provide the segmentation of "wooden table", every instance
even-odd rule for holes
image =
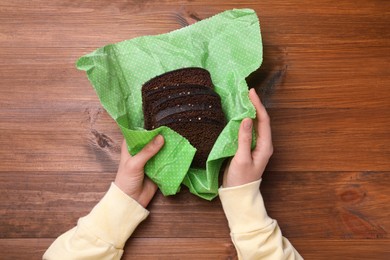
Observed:
[[[108,188],[116,173],[122,137],[116,124],[103,109],[85,74],[74,67],[77,58],[107,44],[144,35],[158,34],[177,29],[194,20],[205,18],[227,9],[248,7],[256,10],[260,18],[264,47],[264,61],[262,67],[248,79],[249,86],[257,89],[265,102],[271,117],[275,152],[265,174],[262,190],[269,215],[277,220],[284,234],[306,259],[390,259],[390,44],[390,2],[377,0],[320,1],[207,1],[203,0],[185,1],[73,1],[69,0],[37,1],[1,0],[0,8],[0,259],[38,259],[57,236],[74,226],[78,218],[88,213]],[[150,206],[151,215],[138,228],[126,245],[125,259],[235,259],[236,255],[219,199],[209,202],[199,199],[184,189],[179,195],[165,198],[158,192]]]

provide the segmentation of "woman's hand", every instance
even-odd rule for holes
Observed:
[[[151,181],[146,175],[145,177],[144,168],[148,160],[158,153],[159,150],[163,147],[164,139],[161,135],[158,135],[139,152],[135,156],[131,156],[128,151],[126,141],[123,141],[121,149],[121,157],[118,171],[114,182],[121,190],[134,199],[145,208],[149,203],[157,190],[157,185]]]
[[[249,90],[250,99],[256,109],[256,118],[254,122],[249,118],[245,118],[241,123],[238,136],[238,150],[225,169],[224,173],[223,184],[224,188],[242,185],[258,180],[261,178],[265,168],[273,152],[273,148],[271,134],[270,120],[266,111],[254,89]],[[252,128],[254,127],[256,135],[256,147],[251,151],[252,135]]]

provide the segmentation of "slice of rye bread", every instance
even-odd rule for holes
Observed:
[[[185,68],[166,73],[156,77],[145,83],[142,88],[142,93],[145,129],[151,130],[160,126],[164,125],[169,127],[188,139],[191,144],[197,149],[194,159],[191,166],[197,168],[204,168],[209,154],[215,142],[225,125],[225,119],[222,109],[220,97],[213,91],[213,87],[210,75],[208,71],[201,68]]]
[[[182,114],[188,111],[201,111],[205,115],[202,117],[209,117],[217,119],[222,123],[224,122],[224,118],[220,111],[222,110],[220,102],[220,97],[210,88],[202,86],[199,88],[192,85],[181,85],[177,86],[178,91],[175,93],[169,92],[163,97],[156,100],[150,99],[151,103],[153,103],[153,107],[150,107],[151,114],[153,115],[151,124],[152,124],[151,128],[157,127],[162,124],[160,121],[167,117],[173,117],[178,113]]]
[[[207,70],[202,68],[190,67],[176,70],[165,73],[155,77],[143,84],[142,88],[142,92],[143,112],[147,111],[152,114],[152,112],[149,106],[152,106],[155,100],[159,99],[162,96],[168,96],[170,91],[177,92],[174,87],[181,84],[185,84],[203,86],[209,87],[211,90],[213,87],[210,74]],[[150,129],[152,125],[150,121],[152,115],[144,116],[144,125],[145,129]],[[149,101],[147,100],[152,99]]]
[[[158,88],[162,86],[165,86],[179,84],[195,84],[207,86],[213,89],[213,85],[211,79],[210,73],[206,70],[202,68],[191,67],[189,68],[185,68],[172,71],[162,74],[151,79],[142,85],[146,92],[147,91],[154,88]]]

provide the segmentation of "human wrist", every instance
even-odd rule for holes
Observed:
[[[235,167],[232,167],[225,172],[222,184],[223,189],[224,188],[229,188],[243,185],[251,183],[257,181],[261,180],[262,174],[264,172],[256,172],[250,169],[244,169],[236,170],[239,168]]]
[[[256,178],[239,179],[241,178],[231,179],[227,179],[224,183],[223,181],[222,187],[225,188],[231,188],[241,186],[255,182],[261,180],[261,177],[254,177]]]
[[[113,183],[122,193],[128,197],[129,197],[133,200],[135,200],[139,205],[140,203],[138,201],[140,196],[131,191],[131,189],[125,185],[124,185],[116,180]],[[143,206],[142,204],[141,206]]]
[[[123,184],[121,181],[116,180],[113,182],[116,187],[120,189],[123,193],[129,197],[134,200],[143,207],[146,208],[147,206],[147,204],[143,203],[141,196],[141,191],[136,191],[138,190],[133,187],[131,187],[128,185]]]

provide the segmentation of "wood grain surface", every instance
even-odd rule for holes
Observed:
[[[85,74],[74,67],[77,58],[107,44],[145,35],[154,35],[177,29],[225,10],[235,8],[254,8],[260,19],[264,48],[264,59],[262,67],[247,78],[248,85],[261,95],[271,117],[275,152],[267,168],[261,189],[269,215],[277,220],[284,234],[306,259],[390,259],[390,50],[390,2],[381,0],[307,1],[266,0],[260,1],[207,1],[203,0],[163,1],[112,0],[94,1],[54,0],[15,1],[1,0],[0,6],[0,259],[39,259],[55,238],[75,225],[78,218],[88,213],[108,188],[116,173],[122,137],[117,125],[102,107]],[[219,199],[208,202],[197,198],[184,189],[178,196],[165,197],[158,192],[149,207],[151,214],[137,229],[126,245],[124,259],[237,259]]]

